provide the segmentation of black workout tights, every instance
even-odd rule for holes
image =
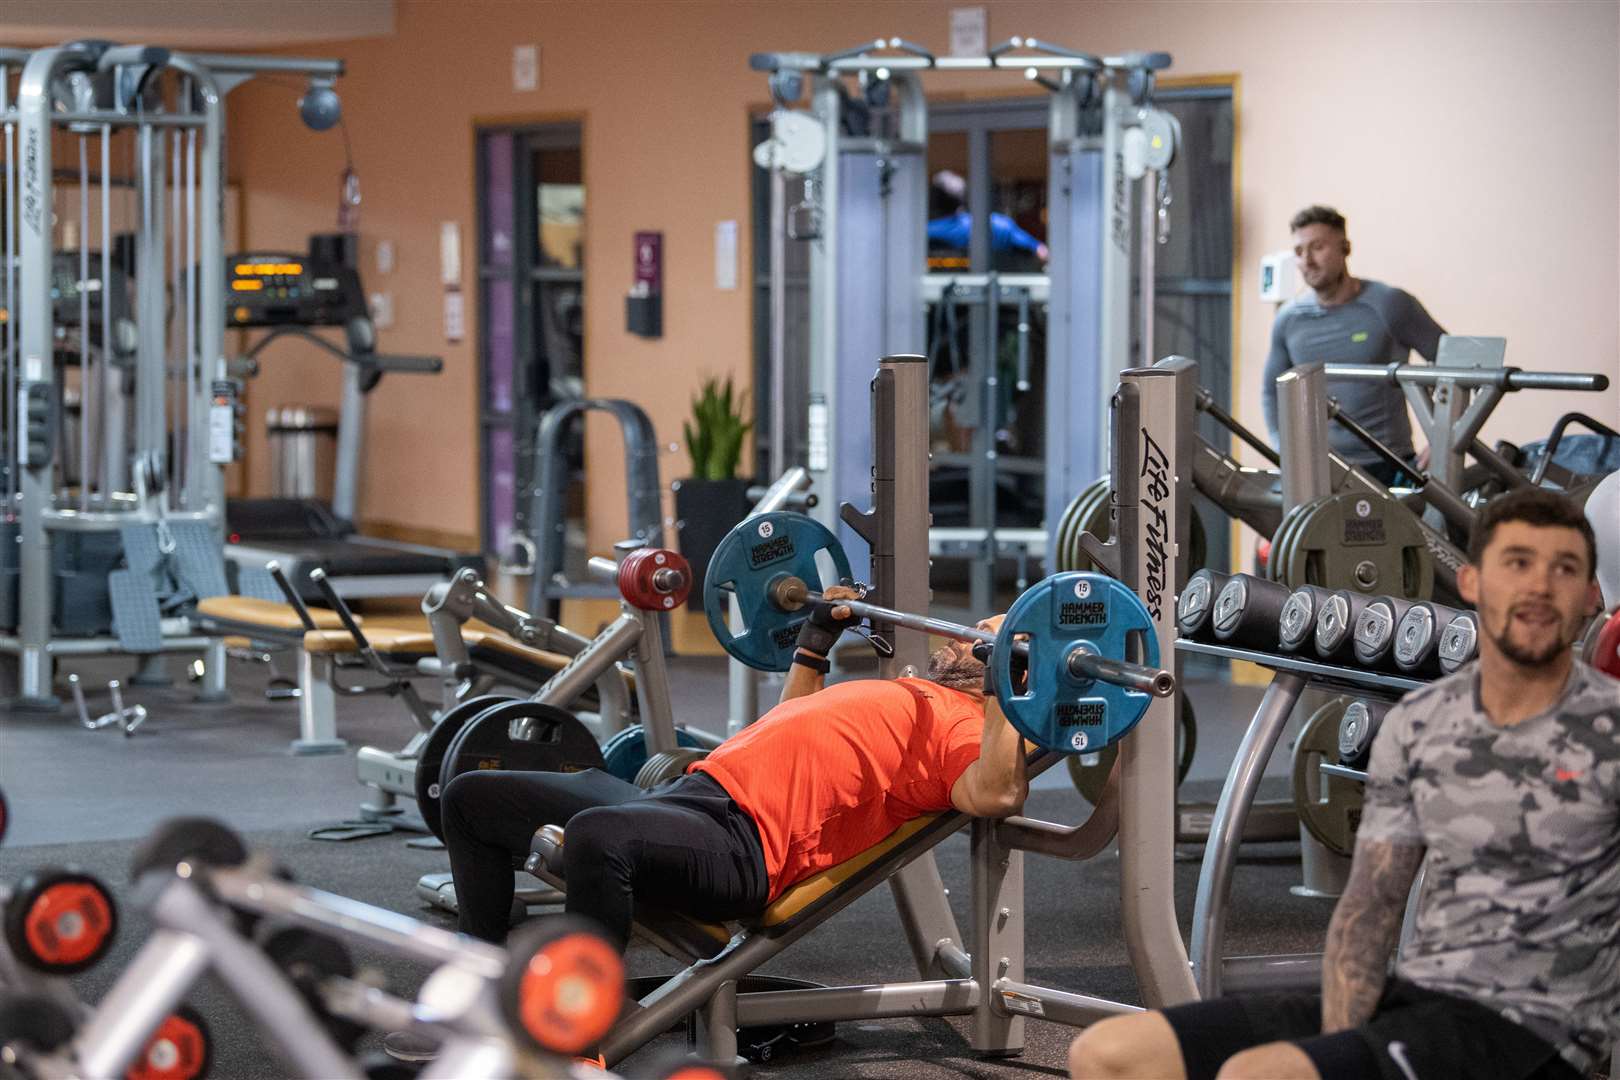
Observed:
[[[762,848],[753,822],[716,781],[701,773],[688,774],[650,793],[594,768],[580,773],[479,771],[462,774],[446,788],[441,802],[442,823],[456,888],[462,931],[498,944],[507,936],[514,889],[513,871],[528,854],[533,833],[544,824],[565,825],[566,910],[595,919],[624,947],[630,935],[633,899],[714,922],[756,915],[764,909],[768,893]]]

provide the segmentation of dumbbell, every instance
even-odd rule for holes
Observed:
[[[112,945],[117,927],[117,909],[110,891],[97,878],[73,868],[44,867],[26,876],[4,905],[4,934],[11,953],[23,965],[48,975],[68,975],[87,970],[106,954]]]
[[[1178,599],[1176,616],[1178,632],[1182,637],[1195,640],[1207,640],[1212,631],[1212,620],[1216,599],[1231,579],[1231,575],[1206,568],[1198,570],[1190,576]]]
[[[624,967],[617,949],[585,919],[575,916],[556,916],[515,931],[508,943],[509,963],[501,981],[500,1003],[511,1029],[527,1044],[542,1053],[567,1057],[579,1054],[601,1041],[617,1019],[624,999]]]
[[[1474,612],[1462,611],[1449,621],[1441,635],[1438,653],[1441,670],[1445,674],[1451,674],[1470,661],[1477,655],[1478,637],[1477,617]]]
[[[1339,763],[1347,767],[1362,770],[1366,769],[1371,747],[1384,717],[1390,708],[1387,704],[1356,700],[1348,706],[1340,722],[1338,733]]]
[[[1285,652],[1296,652],[1309,649],[1321,607],[1332,594],[1330,590],[1315,585],[1303,585],[1294,589],[1285,603],[1278,620],[1278,645]]]
[[[188,1005],[184,1005],[165,1018],[147,1042],[140,1055],[126,1073],[126,1080],[194,1080],[207,1075],[212,1059],[212,1046],[209,1028],[199,1013]]]
[[[1215,601],[1212,623],[1215,639],[1234,647],[1269,651],[1276,648],[1281,613],[1292,592],[1286,585],[1240,573],[1232,577],[1221,590]]]
[[[330,978],[353,979],[356,974],[356,965],[345,943],[336,937],[286,920],[266,920],[255,928],[254,937],[262,952],[286,974],[289,981],[338,1044],[351,1053],[368,1031],[365,1025],[334,1013],[327,1006],[322,987]]]
[[[1394,645],[1391,651],[1396,666],[1401,672],[1420,678],[1436,678],[1442,673],[1439,649],[1446,627],[1461,612],[1457,609],[1425,601],[1412,603],[1397,625]]]
[[[1326,663],[1347,664],[1354,660],[1354,628],[1363,611],[1372,598],[1356,592],[1341,589],[1332,593],[1322,605],[1315,624],[1314,639],[1316,655]]]
[[[1353,653],[1358,663],[1369,668],[1395,668],[1391,654],[1396,635],[1396,628],[1413,603],[1399,597],[1381,596],[1370,601],[1359,615],[1353,633]]]

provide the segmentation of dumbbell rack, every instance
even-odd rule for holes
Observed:
[[[1321,663],[1305,659],[1178,638],[1177,651],[1250,662],[1275,672],[1235,754],[1211,822],[1195,898],[1189,955],[1200,994],[1205,1000],[1225,992],[1273,990],[1320,984],[1320,954],[1289,954],[1253,957],[1224,957],[1223,947],[1232,878],[1249,809],[1254,803],[1265,768],[1302,693],[1308,688],[1345,692],[1394,701],[1427,683],[1409,677]]]

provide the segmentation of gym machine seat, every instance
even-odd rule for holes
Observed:
[[[758,918],[743,921],[744,932],[786,932],[818,911],[823,903],[843,896],[846,887],[859,888],[882,881],[914,855],[928,849],[966,823],[966,815],[951,811],[921,816],[903,824],[873,846],[786,889]],[[680,913],[637,905],[636,923],[655,944],[670,941],[681,943],[677,951],[690,953],[677,958],[705,960],[714,957],[735,937],[725,924],[709,922]],[[563,845],[564,829],[548,824],[535,832],[524,868],[528,872],[556,888],[565,890],[565,878],[552,866]],[[929,835],[914,847],[909,843],[926,831]]]

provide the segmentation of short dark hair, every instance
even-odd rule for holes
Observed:
[[[1310,225],[1317,224],[1326,225],[1342,233],[1346,232],[1346,218],[1334,208],[1322,205],[1311,205],[1295,214],[1290,223],[1290,232],[1296,231]]]
[[[1523,522],[1532,526],[1569,528],[1581,533],[1587,549],[1589,579],[1596,575],[1596,544],[1594,531],[1580,506],[1568,496],[1545,488],[1531,487],[1514,490],[1489,501],[1473,527],[1467,554],[1470,562],[1478,565],[1498,526],[1506,522]]]

